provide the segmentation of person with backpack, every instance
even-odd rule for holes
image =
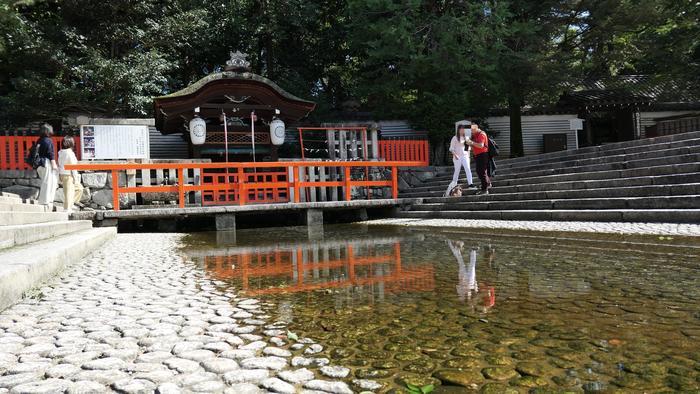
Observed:
[[[58,169],[54,154],[54,146],[51,137],[53,134],[53,127],[47,124],[43,124],[40,129],[40,136],[36,143],[36,150],[35,157],[39,158],[33,162],[41,181],[40,190],[38,200],[39,204],[48,205],[53,204],[57,187],[57,171]]]
[[[80,201],[83,192],[83,188],[80,180],[80,176],[77,170],[66,170],[64,165],[71,164],[77,164],[78,160],[73,150],[75,144],[72,136],[65,136],[61,143],[61,149],[58,154],[58,160],[59,176],[63,189],[64,194],[63,203],[65,210],[70,213],[74,205],[80,205]]]
[[[485,195],[490,194],[488,190],[491,186],[490,179],[487,171],[489,163],[489,140],[487,134],[479,128],[477,124],[471,124],[471,139],[467,141],[467,144],[471,146],[476,165],[476,171],[481,183],[481,189],[477,194]]]

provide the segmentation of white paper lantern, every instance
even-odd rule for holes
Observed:
[[[189,123],[190,138],[193,145],[201,145],[205,143],[206,137],[206,121],[197,115]]]
[[[278,146],[283,144],[285,139],[285,125],[283,121],[277,118],[276,118],[271,121],[270,126],[270,135],[272,144]]]

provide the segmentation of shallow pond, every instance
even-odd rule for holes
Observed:
[[[309,234],[306,228],[242,230],[236,233],[201,233],[188,235],[183,252],[213,277],[247,295],[272,302],[275,318],[289,322],[291,331],[314,339],[326,346],[322,354],[334,364],[353,368],[348,383],[357,378],[374,380],[383,384],[382,392],[406,392],[406,383],[420,386],[435,385],[435,393],[486,392],[630,392],[695,391],[700,389],[700,245],[696,239],[529,233],[486,233],[473,230],[423,229],[353,225],[337,225]]]

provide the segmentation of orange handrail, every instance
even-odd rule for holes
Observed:
[[[429,163],[429,144],[427,140],[381,140],[379,146],[380,157],[388,161],[416,161],[421,162],[423,166],[427,166]]]
[[[351,200],[351,187],[388,187],[392,189],[392,198],[398,198],[398,167],[423,166],[422,162],[396,161],[363,161],[291,162],[256,162],[202,163],[120,163],[111,164],[103,163],[98,164],[82,163],[74,165],[67,165],[65,169],[83,171],[111,171],[113,200],[113,210],[119,210],[119,194],[136,193],[161,192],[177,193],[180,208],[185,208],[185,193],[193,191],[210,192],[221,190],[234,191],[238,196],[238,205],[246,205],[246,190],[264,188],[286,188],[294,191],[294,202],[300,202],[301,189],[316,187],[345,187],[345,200]],[[150,170],[159,169],[178,170],[178,181],[176,185],[140,186],[123,187],[119,185],[119,171],[134,170]],[[184,171],[196,169],[236,169],[230,173],[236,176],[236,182],[221,184],[205,184],[201,185],[185,184]],[[338,167],[343,168],[344,179],[335,181],[307,181],[298,179],[298,171],[299,167]],[[281,167],[291,169],[292,178],[284,181],[252,182],[247,181],[244,169],[277,168]],[[382,167],[391,169],[391,180],[352,180],[350,176],[352,167]]]
[[[31,148],[32,144],[38,140],[39,136],[0,136],[0,170],[30,170],[33,168],[23,161]],[[52,139],[53,140],[56,158],[60,149],[60,145],[63,138],[62,136],[53,136]],[[74,151],[79,159],[81,154],[79,137],[73,137],[75,142],[75,146]]]

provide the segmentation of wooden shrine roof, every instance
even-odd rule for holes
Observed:
[[[295,96],[284,90],[272,81],[262,76],[250,72],[225,71],[210,74],[181,90],[167,95],[154,98],[154,111],[156,128],[163,134],[186,132],[185,126],[194,115],[194,108],[199,107],[201,116],[205,118],[217,118],[223,109],[229,117],[247,118],[254,109],[260,119],[271,120],[277,108],[280,112],[278,117],[287,122],[297,121],[307,116],[315,107],[315,103]]]

